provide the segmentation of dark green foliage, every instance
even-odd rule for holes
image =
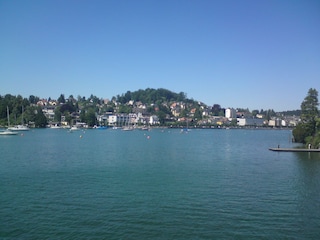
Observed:
[[[147,104],[155,103],[158,101],[163,102],[184,101],[186,100],[186,94],[182,92],[178,93],[175,93],[166,89],[161,88],[157,89],[148,88],[144,90],[139,90],[134,92],[128,91],[120,96],[118,95],[115,99],[122,104],[124,104],[130,101],[131,100],[137,101],[141,101],[142,103]]]
[[[26,120],[22,118],[22,115],[25,110],[30,104],[29,100],[25,98],[24,99],[21,95],[15,96],[8,94],[7,93],[4,97],[0,96],[0,117],[1,125],[7,125],[7,107],[9,108],[10,116],[10,123],[11,125],[20,124]]]
[[[118,111],[118,113],[126,113],[127,114],[132,112],[132,107],[127,105],[120,105]]]
[[[310,135],[314,135],[316,131],[316,119],[318,116],[318,104],[319,106],[318,99],[318,93],[316,89],[309,89],[308,94],[305,98],[303,102],[301,104],[301,119],[304,124],[308,125],[308,130],[310,131]]]
[[[35,104],[40,100],[39,97],[35,97],[34,95],[30,95],[29,98],[30,105],[31,104]]]
[[[61,94],[59,98],[56,100],[60,103],[65,103],[65,99],[64,94]]]
[[[223,110],[219,104],[214,104],[212,108],[212,114],[215,116],[220,116],[220,115],[222,116],[224,115],[224,111]],[[223,112],[222,115],[221,114],[221,112]]]
[[[43,113],[40,107],[39,107],[36,112],[37,112],[35,116],[35,127],[41,128],[45,128],[47,124],[47,119]]]
[[[94,108],[89,108],[85,111],[82,111],[81,114],[81,121],[85,122],[89,125],[87,126],[94,127],[92,126],[96,125],[97,121],[96,117],[95,110]]]
[[[61,120],[61,118],[62,114],[60,110],[61,110],[60,107],[61,106],[59,106],[55,108],[54,113],[55,113],[54,120],[60,122]]]
[[[202,119],[202,115],[200,110],[201,109],[197,108],[194,114],[194,118],[198,120],[201,120]]]
[[[259,114],[259,110],[253,110],[252,112],[252,116],[257,116],[255,115]]]
[[[166,118],[166,114],[162,111],[158,111],[156,115],[158,116],[160,123],[160,124],[164,124]]]
[[[90,126],[91,127],[97,124],[97,120],[96,113],[98,109],[92,106],[89,106],[81,110],[80,117],[80,121],[83,122],[87,123],[89,127]]]
[[[265,117],[265,119],[270,120],[271,118],[276,116],[276,114],[274,110],[272,109],[267,110],[263,111],[261,110],[260,114],[263,114]]]
[[[294,141],[300,143],[305,143],[306,137],[310,136],[307,134],[309,134],[306,128],[306,125],[301,123],[299,123],[293,130]]]
[[[70,113],[74,112],[76,111],[76,107],[74,106],[72,102],[70,102],[63,104],[60,108],[60,112],[63,113],[67,112],[66,111]]]
[[[161,104],[157,108],[156,106],[156,111],[154,111],[155,115],[158,116],[160,123],[160,124],[164,124],[166,119],[166,115],[171,116],[172,114],[169,108]]]
[[[301,123],[297,125],[295,129],[293,131],[294,140],[297,142],[309,144],[310,143],[314,146],[318,145],[320,142],[319,132],[319,128],[320,124],[319,125],[318,97],[318,93],[316,89],[309,88],[308,95],[307,95],[301,104]]]

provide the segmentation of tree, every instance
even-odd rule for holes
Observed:
[[[199,108],[197,108],[194,114],[194,119],[201,120],[202,118],[202,114]]]
[[[85,122],[91,127],[95,125],[96,124],[96,120],[95,109],[93,108],[89,108],[85,114]]]
[[[160,111],[157,112],[157,115],[159,119],[160,124],[164,124],[166,116],[165,112],[164,112],[160,110]]]
[[[65,103],[65,99],[64,94],[61,94],[59,98],[56,100],[60,103]]]
[[[60,110],[60,106],[59,106],[55,108],[54,113],[54,120],[60,122],[61,120],[61,118],[62,114]]]
[[[33,96],[35,95],[30,95],[29,97],[29,101],[31,104],[35,104],[39,101],[39,97]]]
[[[73,102],[69,102],[65,104],[63,104],[60,108],[60,112],[63,113],[67,111],[70,113],[75,112],[76,110],[75,106],[71,103]]]
[[[120,113],[127,113],[127,114],[132,112],[132,108],[130,106],[126,105],[120,105],[118,111]]]
[[[319,113],[318,108],[319,103],[318,100],[318,93],[316,89],[314,89],[310,88],[307,95],[301,104],[301,123],[298,124],[293,131],[293,135],[296,142],[305,143],[313,143],[313,147],[314,146],[320,143],[316,140],[320,138],[316,135],[319,135],[319,130],[316,128],[320,125],[316,123],[319,121],[318,116]]]
[[[297,125],[293,130],[294,141],[297,142],[301,143],[305,143],[305,140],[308,136],[308,131],[306,129],[306,125],[301,123]]]
[[[254,117],[258,114],[259,114],[259,110],[254,110],[253,109],[252,114]]]
[[[319,106],[318,97],[318,93],[316,89],[309,88],[308,95],[307,95],[304,100],[301,104],[301,119],[302,123],[306,124],[310,136],[315,134],[316,130],[316,119],[318,116],[318,104]]]
[[[45,128],[47,124],[47,119],[43,113],[40,107],[37,110],[37,112],[35,118],[35,125],[36,127]]]

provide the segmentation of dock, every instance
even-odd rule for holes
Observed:
[[[283,152],[320,152],[320,149],[313,149],[297,148],[270,148],[268,149],[272,151]]]

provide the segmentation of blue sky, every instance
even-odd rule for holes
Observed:
[[[218,1],[214,0],[101,0],[28,0],[0,0],[0,95],[11,94],[26,97],[33,95],[45,98],[57,99],[61,94],[88,97],[92,94],[102,98],[109,98],[130,91],[148,88],[164,88],[177,92],[185,92],[189,98],[201,101],[209,105],[219,104],[223,107],[258,109],[273,109],[277,111],[298,109],[309,88],[315,88],[320,92],[320,0],[245,0],[241,1],[235,0]]]

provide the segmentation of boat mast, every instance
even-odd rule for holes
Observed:
[[[21,120],[21,124],[24,125],[24,108],[22,104],[22,112],[21,116],[22,114]]]
[[[8,129],[10,127],[10,123],[9,110],[8,106],[7,105],[7,115],[8,125]]]

